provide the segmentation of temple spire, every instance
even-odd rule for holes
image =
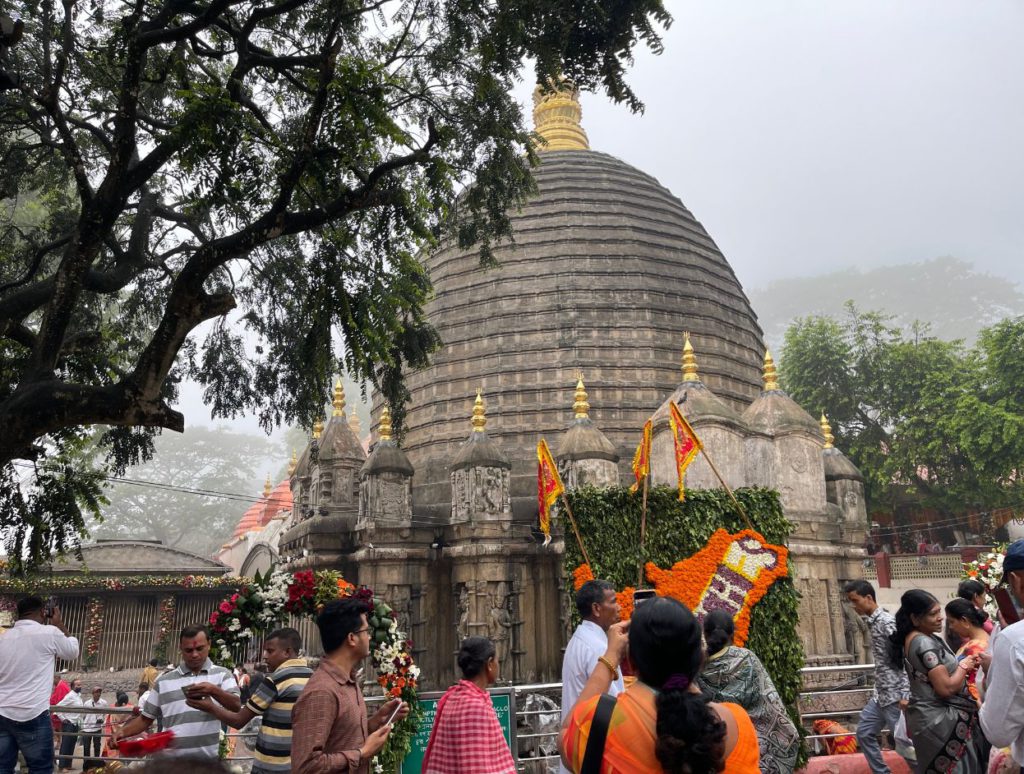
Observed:
[[[588,395],[585,389],[582,377],[582,373],[579,373],[575,391],[573,409],[576,419],[588,419],[589,415],[590,405],[588,401]]]
[[[264,499],[268,499],[273,489],[269,472],[266,477],[264,486],[263,491],[263,495]]]
[[[344,415],[344,409],[346,404],[343,386],[340,378],[338,378],[335,383],[333,395],[333,416],[339,417]]]
[[[349,426],[352,431],[358,438],[361,434],[361,424],[359,418],[353,410],[353,414],[349,416]]]
[[[824,412],[821,413],[820,423],[821,429],[824,436],[825,443],[823,448],[826,449],[834,448],[834,436],[833,436],[830,424]]]
[[[287,473],[288,478],[291,478],[294,474],[298,464],[297,451],[293,448],[292,454]]]
[[[378,427],[379,441],[383,442],[392,441],[392,430],[391,415],[389,407],[386,404],[382,409],[380,418],[380,422]]]
[[[478,389],[473,409],[471,423],[473,427],[473,432],[484,432],[486,426],[485,405],[482,396],[482,391]]]
[[[780,389],[778,380],[778,376],[776,367],[770,351],[766,350],[764,359],[763,372],[763,390],[767,392],[770,391],[777,391]]]
[[[683,376],[682,382],[700,382],[694,350],[690,341],[690,336],[688,332],[684,332],[684,344],[681,365]]]
[[[537,147],[537,151],[589,150],[589,142],[581,123],[582,110],[579,99],[579,91],[569,79],[561,79],[558,83],[546,87],[539,85],[535,88],[533,96],[534,106],[533,112],[535,131],[545,142]]]

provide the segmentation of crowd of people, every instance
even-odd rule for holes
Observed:
[[[280,628],[267,635],[262,653],[268,674],[256,680],[211,662],[209,632],[201,625],[185,627],[179,637],[180,664],[162,672],[153,661],[143,673],[135,715],[111,715],[101,686],[92,686],[84,699],[81,679],[66,683],[53,673],[55,659],[76,660],[80,644],[65,629],[59,611],[31,596],[18,602],[18,622],[0,638],[0,774],[12,774],[20,751],[30,774],[54,771],[54,736],[60,737],[55,764],[68,772],[77,739],[83,746],[84,769],[118,754],[119,743],[159,727],[174,732],[174,744],[146,767],[157,770],[164,760],[195,761],[216,761],[223,727],[244,728],[259,717],[252,770],[256,773],[368,772],[394,726],[410,710],[399,698],[385,702],[370,715],[361,688],[361,667],[372,650],[367,604],[353,597],[326,604],[316,620],[325,654],[313,670],[302,656],[302,640],[296,629]],[[637,603],[630,621],[623,621],[613,585],[594,579],[578,589],[575,601],[581,620],[563,655],[560,749],[563,772],[617,774],[656,771],[740,774],[793,772],[801,738],[765,668],[754,653],[735,644],[733,617],[718,610],[699,621],[683,603],[659,596]],[[854,581],[843,589],[851,606],[867,623],[876,670],[874,693],[860,714],[856,736],[871,772],[890,772],[878,740],[884,728],[910,739],[918,773],[1020,772],[1024,753],[1024,625],[985,614],[986,588],[974,580],[961,583],[958,597],[943,605],[925,589],[907,590],[894,616],[880,606],[870,582]],[[486,690],[501,676],[495,644],[483,636],[463,640],[456,659],[462,678],[439,699],[422,767],[424,774],[514,774],[516,764]],[[1019,607],[1024,607],[1024,540],[1010,545],[1003,564],[1004,580]],[[118,692],[116,707],[128,706],[128,695]]]

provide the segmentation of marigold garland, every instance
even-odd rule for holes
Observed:
[[[663,570],[650,562],[645,566],[646,576],[654,585],[658,595],[677,599],[699,615],[715,607],[728,609],[733,612],[736,627],[735,644],[743,646],[749,635],[749,626],[752,607],[761,599],[775,580],[788,576],[788,548],[769,544],[757,531],[745,530],[731,534],[720,528],[711,537],[706,547],[689,558],[679,561],[669,570]],[[745,593],[743,605],[737,609],[730,607],[718,600],[719,604],[711,604],[709,592],[716,581],[720,584],[730,585],[738,576],[752,585]],[[621,609],[621,620],[630,620],[633,610],[633,587],[627,587],[615,594]],[[594,579],[592,568],[586,563],[573,570],[574,586],[577,591],[586,582]],[[748,545],[747,549],[772,557],[766,560],[770,567],[754,566],[749,560],[754,554],[746,554],[743,545],[754,541],[758,546]]]
[[[759,533],[749,529],[730,534],[724,529],[717,529],[705,547],[692,556],[674,564],[670,570],[664,570],[649,562],[645,567],[647,577],[654,585],[659,595],[672,597],[684,603],[699,616],[714,609],[725,609],[732,613],[735,621],[735,644],[743,647],[749,635],[750,618],[753,606],[760,600],[775,581],[788,575],[788,551],[786,547],[769,544]],[[743,593],[743,602],[738,609],[727,593],[729,589]]]
[[[100,597],[91,597],[88,602],[87,615],[87,624],[84,636],[83,659],[84,666],[91,667],[95,665],[99,652],[103,629],[104,600]]]
[[[170,654],[169,652],[174,634],[176,618],[176,601],[174,596],[168,596],[163,598],[160,605],[157,640],[154,650],[154,656],[163,661],[167,661]]]

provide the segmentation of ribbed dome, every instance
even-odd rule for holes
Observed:
[[[513,505],[517,518],[531,519],[536,511],[535,446],[542,434],[556,447],[572,415],[566,413],[577,371],[582,370],[596,407],[592,417],[628,463],[643,423],[680,384],[679,359],[686,330],[699,345],[702,381],[718,396],[739,411],[759,393],[763,345],[757,320],[732,270],[708,234],[681,202],[650,176],[609,155],[590,151],[545,152],[536,174],[538,193],[520,212],[511,214],[516,242],[497,246],[498,269],[481,269],[477,252],[450,245],[424,258],[436,292],[426,311],[444,341],[431,366],[407,377],[412,396],[403,446],[417,471],[414,481],[416,506],[442,517],[448,510],[448,474],[465,438],[465,418],[478,387],[488,395],[489,435],[513,463]]]

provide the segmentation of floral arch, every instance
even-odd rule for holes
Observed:
[[[399,629],[396,615],[389,605],[366,587],[357,587],[345,580],[340,573],[331,570],[288,572],[272,568],[266,575],[257,574],[245,582],[210,615],[209,622],[213,638],[211,656],[221,664],[233,666],[238,655],[243,653],[263,635],[284,624],[290,616],[312,618],[330,601],[350,597],[361,599],[372,608],[367,617],[372,631],[371,657],[377,676],[377,682],[386,697],[402,699],[410,705],[410,713],[405,719],[396,723],[385,746],[374,760],[373,771],[378,772],[398,772],[399,765],[410,749],[412,738],[422,717],[417,698],[419,670],[411,655],[412,644]]]

